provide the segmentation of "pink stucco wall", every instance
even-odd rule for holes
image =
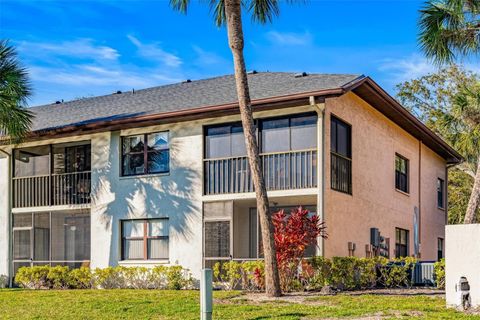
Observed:
[[[421,260],[437,260],[437,238],[444,238],[445,211],[437,208],[437,178],[445,179],[445,161],[434,152],[354,94],[349,93],[340,97],[326,99],[325,108],[326,151],[325,156],[326,172],[325,211],[324,215],[330,237],[325,242],[325,253],[327,257],[348,255],[348,242],[354,242],[356,246],[355,257],[366,257],[365,245],[370,243],[370,228],[378,227],[382,235],[390,239],[390,256],[395,257],[395,227],[410,230],[409,253],[414,254],[413,228],[414,207],[421,207]],[[352,196],[330,189],[330,117],[331,113],[352,126]],[[409,159],[409,194],[395,190],[395,156],[396,152]],[[419,171],[422,177],[419,181]]]

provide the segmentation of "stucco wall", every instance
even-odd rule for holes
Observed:
[[[446,227],[446,300],[447,306],[459,306],[460,302],[459,293],[456,289],[456,285],[462,276],[466,277],[469,282],[472,306],[480,307],[480,273],[479,269],[480,263],[480,224],[471,224],[469,225],[450,225]]]
[[[329,232],[329,239],[325,241],[326,256],[348,256],[348,241],[354,242],[356,246],[355,256],[365,257],[365,245],[370,244],[370,227],[378,227],[382,235],[390,239],[390,256],[394,258],[395,236],[395,227],[410,230],[409,253],[413,255],[413,232],[414,208],[419,206],[419,148],[422,148],[422,214],[422,242],[421,251],[423,260],[436,260],[437,237],[443,237],[444,211],[436,209],[436,185],[437,177],[445,179],[445,163],[425,146],[421,146],[419,141],[388,119],[375,109],[352,93],[336,98],[326,99],[326,136],[326,148],[325,219]],[[330,122],[331,114],[352,125],[352,196],[330,189]],[[409,159],[409,193],[405,194],[395,189],[395,152]]]

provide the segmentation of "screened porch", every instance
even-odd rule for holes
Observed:
[[[257,213],[255,199],[243,200],[208,202],[203,205],[204,229],[204,263],[205,267],[212,267],[216,262],[232,260],[238,261],[255,260],[262,259],[261,233],[259,219]],[[288,213],[296,207],[301,206],[310,211],[312,214],[316,214],[316,195],[311,196],[283,197],[278,199],[270,198],[271,212],[273,213],[283,209]],[[307,249],[306,256],[314,256],[317,251],[317,247],[313,246]]]

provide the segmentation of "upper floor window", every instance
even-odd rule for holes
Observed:
[[[146,219],[124,220],[121,222],[122,244],[122,260],[144,260],[167,259],[169,258],[169,233],[168,218],[162,218],[160,219]]]
[[[345,122],[333,116],[331,118],[331,189],[350,194],[352,194],[352,154],[351,131],[351,126]]]
[[[122,137],[122,176],[142,175],[146,174],[165,173],[169,172],[169,164],[170,160],[169,151],[169,132],[159,132],[156,133],[137,135]]]
[[[443,179],[438,178],[437,181],[437,204],[438,208],[442,208],[443,210],[445,203],[444,190],[445,188]]]
[[[395,188],[403,192],[408,193],[409,191],[409,160],[402,156],[398,154],[396,154],[395,159]]]
[[[260,152],[265,153],[283,152],[295,150],[304,150],[316,148],[317,144],[317,115],[308,113],[310,114],[304,114],[258,120]],[[205,129],[205,158],[210,159],[243,156],[247,155],[244,134],[242,124],[239,122],[235,123],[210,126]]]
[[[287,151],[296,150],[302,150],[316,148],[317,144],[317,116],[313,114],[294,115],[294,116],[268,119],[265,119],[260,122],[261,137],[261,152],[266,153]]]
[[[205,131],[205,155],[207,159],[238,156],[242,156],[246,155],[245,140],[241,123],[235,123],[224,125],[207,127]]]
[[[396,253],[396,258],[407,257],[409,254],[409,231],[404,229],[398,228],[396,228],[396,245],[395,249],[396,249],[395,255]]]

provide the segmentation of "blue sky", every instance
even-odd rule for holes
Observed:
[[[232,73],[233,68],[225,28],[217,28],[214,24],[206,1],[193,1],[187,16],[171,10],[167,0],[135,1],[89,1],[83,0],[41,1],[0,0],[0,37],[9,39],[17,47],[23,64],[29,69],[34,90],[30,105],[46,104],[62,99],[66,100],[110,93],[119,90],[138,89],[163,84]],[[245,53],[248,69],[260,71],[301,71],[325,73],[355,73],[369,75],[392,94],[396,83],[433,71],[434,67],[423,57],[416,43],[418,13],[423,1],[405,0],[385,0],[381,1],[347,0],[328,1],[310,0],[307,4],[281,5],[281,15],[271,24],[263,25],[253,24],[245,14],[244,27],[246,40]]]

